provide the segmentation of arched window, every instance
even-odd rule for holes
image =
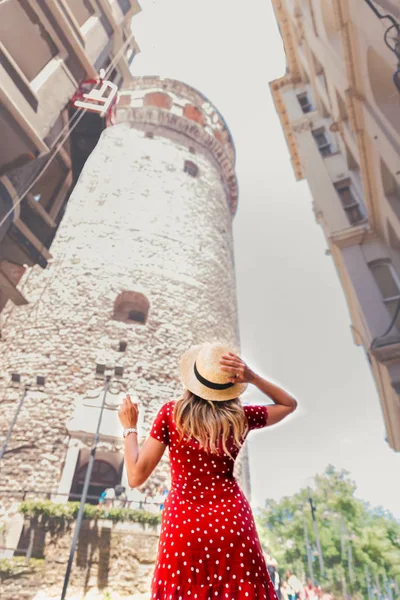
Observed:
[[[367,53],[367,62],[369,82],[374,100],[380,110],[398,133],[400,133],[400,120],[399,116],[400,106],[400,97],[396,90],[393,80],[393,75],[396,69],[395,63],[392,65],[381,57],[371,46]]]
[[[198,167],[193,161],[187,160],[184,163],[184,172],[188,173],[189,175],[193,177],[197,177],[198,173]]]
[[[369,263],[369,267],[374,277],[376,283],[380,291],[383,301],[392,317],[395,315],[400,301],[400,280],[390,260],[383,259]],[[400,332],[400,312],[396,319],[395,326]]]
[[[104,460],[95,460],[93,465],[88,492],[89,499],[86,501],[91,504],[97,504],[101,493],[108,488],[115,488],[120,482],[121,475],[113,465]],[[80,499],[79,497],[82,493],[88,466],[87,462],[79,467],[76,471],[70,494],[70,500],[75,501]]]
[[[121,321],[130,324],[145,324],[147,320],[149,309],[149,302],[145,295],[139,292],[129,291],[121,292],[116,299],[114,305],[113,320]]]

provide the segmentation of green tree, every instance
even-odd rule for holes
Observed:
[[[315,477],[311,492],[324,563],[324,575],[320,568],[308,489],[303,489],[293,496],[284,498],[280,501],[266,500],[265,509],[257,513],[257,523],[262,544],[277,560],[282,574],[289,568],[305,579],[310,576],[309,560],[311,563],[315,582],[326,588],[334,589],[337,598],[345,594],[370,600],[395,599],[400,585],[400,523],[387,511],[372,508],[366,503],[355,497],[356,486],[346,471],[329,466],[323,474]],[[306,535],[309,541],[309,552],[306,547]]]

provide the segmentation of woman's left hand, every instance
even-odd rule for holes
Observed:
[[[138,403],[132,401],[128,394],[124,399],[119,410],[118,415],[121,423],[124,429],[136,427],[138,422],[138,418],[139,412]]]
[[[255,374],[246,364],[241,358],[230,352],[221,356],[220,365],[221,370],[231,373],[232,376],[229,378],[229,382],[234,383],[249,383],[253,381],[256,376]]]

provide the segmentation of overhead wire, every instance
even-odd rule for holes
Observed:
[[[72,116],[54,141],[50,151],[52,153],[48,161],[43,166],[34,179],[22,193],[13,197],[12,200],[13,205],[6,213],[0,221],[0,228],[14,212],[25,197],[28,194],[44,173],[58,154],[66,141],[70,136],[73,131],[82,119],[88,110],[86,107],[81,112],[73,125],[71,125],[75,115]],[[128,44],[133,37],[133,32],[130,36],[123,44],[108,66],[104,73],[104,78],[108,76],[108,75],[115,66],[124,52]],[[66,134],[58,144],[57,143],[64,131],[66,131]],[[57,145],[53,153],[52,151],[56,145]]]
[[[399,93],[400,93],[400,24],[390,13],[384,14],[381,13],[371,0],[364,0],[381,22],[384,20],[388,20],[391,24],[388,28],[387,26],[384,33],[384,44],[394,53],[398,60],[397,68],[393,75],[393,82]],[[397,33],[396,37],[389,38],[389,33],[394,29]],[[393,46],[389,41],[389,39],[393,40]]]

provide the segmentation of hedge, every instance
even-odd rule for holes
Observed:
[[[70,523],[76,519],[78,514],[80,502],[55,503],[48,500],[38,500],[36,501],[25,501],[21,503],[19,510],[23,514],[28,518],[36,518],[41,517],[48,521],[55,520],[59,522],[63,522]],[[126,508],[106,508],[89,504],[85,504],[84,509],[84,519],[91,520],[107,519],[116,522],[128,522],[139,523],[145,525],[155,526],[161,523],[161,514],[150,513],[144,510],[138,510]]]

